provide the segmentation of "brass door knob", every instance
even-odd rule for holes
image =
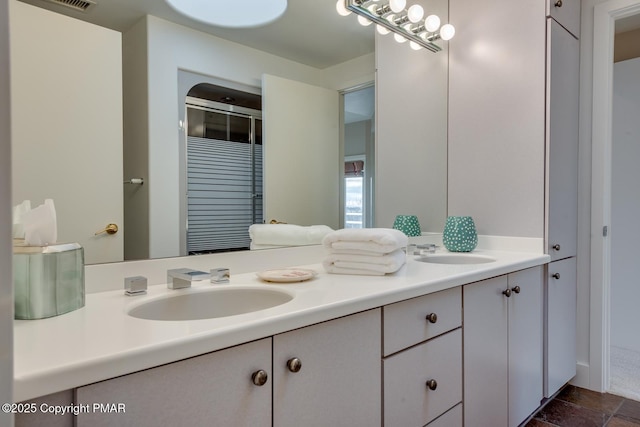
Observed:
[[[99,235],[105,233],[111,235],[116,234],[118,231],[118,227],[115,223],[110,223],[103,229],[95,233],[95,235]]]
[[[434,325],[437,321],[437,314],[435,313],[431,313],[426,316],[426,320],[431,323],[434,323]]]
[[[287,367],[291,372],[296,373],[300,371],[302,364],[299,358],[292,358],[287,361]]]
[[[252,381],[254,385],[258,386],[262,386],[266,384],[268,379],[268,375],[266,371],[262,370],[258,370],[252,374]]]
[[[435,379],[431,379],[426,382],[427,389],[428,388],[431,390],[436,390],[436,389],[438,385],[436,380]]]
[[[511,289],[507,289],[503,291],[502,294],[506,296],[506,297],[510,297],[512,293],[512,290]]]
[[[522,289],[518,286],[516,286],[511,289],[514,293],[519,294],[521,290]]]

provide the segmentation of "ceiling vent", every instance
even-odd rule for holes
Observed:
[[[82,12],[86,12],[90,9],[96,5],[96,2],[89,0],[47,0],[47,1],[70,8],[74,10]]]

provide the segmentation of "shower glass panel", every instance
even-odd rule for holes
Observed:
[[[196,254],[249,249],[250,243],[248,229],[251,224],[263,222],[262,205],[262,147],[260,111],[234,108],[241,111],[230,111],[215,108],[217,103],[212,102],[210,106],[187,105],[187,253]]]

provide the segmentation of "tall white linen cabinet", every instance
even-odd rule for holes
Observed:
[[[543,271],[542,305],[530,318],[542,327],[542,335],[531,362],[531,370],[538,370],[542,381],[527,385],[533,392],[525,393],[505,375],[495,378],[485,364],[474,365],[474,352],[483,352],[482,345],[471,337],[472,313],[489,313],[469,293],[478,291],[473,285],[464,287],[464,417],[466,426],[514,426],[523,421],[520,411],[538,407],[543,397],[550,397],[576,375],[576,268],[578,165],[579,58],[580,0],[561,0],[505,2],[497,0],[450,0],[450,21],[459,30],[450,44],[448,156],[448,215],[473,215],[479,234],[535,238],[542,242],[552,261]],[[500,372],[506,372],[518,347],[508,343],[515,338],[508,334]],[[480,403],[496,395],[507,395],[504,412],[495,413],[495,406]],[[514,286],[506,283],[485,287],[505,290]],[[526,292],[522,292],[504,300],[523,298]]]

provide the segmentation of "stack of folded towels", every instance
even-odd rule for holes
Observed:
[[[323,262],[324,269],[329,273],[363,275],[382,275],[396,272],[406,263],[406,255],[404,250],[408,242],[407,236],[399,230],[386,228],[370,228],[368,229],[341,229],[327,234],[323,239],[323,245],[328,249],[329,254]]]
[[[271,224],[254,224],[249,227],[249,233],[251,240],[251,249],[259,249],[289,246],[299,246],[321,244],[325,235],[333,231],[333,229],[325,225],[300,226],[300,225],[280,223],[273,223]]]

